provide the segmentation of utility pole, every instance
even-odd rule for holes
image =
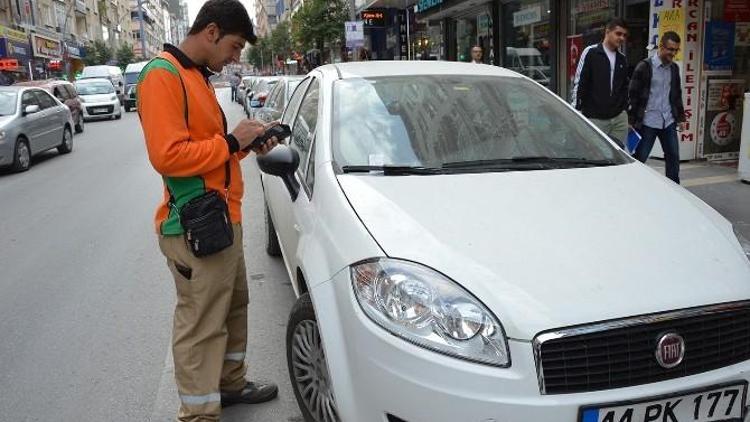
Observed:
[[[147,59],[146,44],[145,39],[144,20],[144,16],[142,6],[142,0],[138,0],[138,4],[139,28],[140,37],[142,53],[142,59]]]

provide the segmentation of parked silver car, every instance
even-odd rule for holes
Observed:
[[[16,86],[2,86],[0,90],[0,167],[10,166],[13,171],[26,171],[30,166],[32,156],[56,147],[61,154],[66,154],[72,151],[73,145],[73,137],[72,133],[73,123],[71,112],[68,107],[42,89],[30,87]]]
[[[274,85],[268,95],[267,99],[261,108],[257,109],[254,114],[256,119],[267,123],[276,120],[280,120],[283,113],[296,87],[303,80],[304,76],[285,76],[280,78],[278,83]]]

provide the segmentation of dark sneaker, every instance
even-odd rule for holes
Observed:
[[[275,384],[269,383],[262,383],[248,382],[242,390],[234,392],[222,391],[221,394],[221,403],[222,407],[227,407],[236,404],[253,404],[267,402],[277,397],[278,393],[278,388]]]

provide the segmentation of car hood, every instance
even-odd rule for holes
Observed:
[[[117,95],[115,94],[96,94],[92,95],[80,95],[80,97],[84,99],[85,102],[97,103],[100,102],[111,102],[116,100],[117,99],[112,99],[112,95]]]
[[[750,298],[750,265],[735,238],[729,222],[690,193],[638,162],[621,166],[575,169],[428,176],[340,175],[337,180],[368,231],[389,257],[419,262],[448,276],[474,294],[498,316],[509,337],[528,341],[541,331],[598,321]]]

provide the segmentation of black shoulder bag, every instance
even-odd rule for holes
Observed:
[[[227,248],[233,244],[234,235],[228,208],[228,191],[231,179],[229,160],[225,164],[225,173],[224,196],[219,192],[212,190],[188,201],[178,210],[180,221],[185,233],[184,237],[189,250],[197,257],[202,257],[214,254]],[[182,77],[178,73],[182,87],[184,98],[185,122],[188,123],[188,107],[187,94]],[[177,209],[174,197],[170,191],[170,204]]]

